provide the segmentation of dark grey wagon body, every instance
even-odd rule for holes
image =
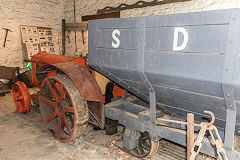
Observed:
[[[206,117],[203,113],[204,110],[209,110],[213,112],[216,118],[215,125],[225,133],[225,147],[231,148],[233,141],[233,134],[237,134],[240,129],[240,117],[239,113],[240,105],[240,9],[231,9],[227,10],[223,10],[167,15],[151,16],[147,17],[90,21],[88,25],[89,31],[89,65],[93,68],[138,97],[147,102],[149,101],[149,90],[156,94],[156,103],[161,105],[160,109],[164,112],[170,112],[176,116],[185,119],[187,112],[194,112],[197,121],[203,121]],[[188,38],[187,44],[183,49],[179,50],[174,49],[175,28],[183,28],[187,32]],[[177,46],[181,46],[186,38],[182,32],[178,32],[177,42]],[[114,29],[119,31],[115,38],[113,38]],[[120,43],[114,47],[113,44],[117,44],[117,38]]]

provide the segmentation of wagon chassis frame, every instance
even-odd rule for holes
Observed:
[[[161,139],[166,139],[174,142],[178,144],[183,146],[187,146],[187,133],[186,128],[183,127],[177,128],[170,123],[165,122],[161,122],[162,125],[156,122],[158,117],[159,118],[172,119],[173,117],[166,114],[156,108],[155,92],[149,92],[150,102],[149,109],[148,107],[137,104],[134,102],[137,98],[132,96],[127,98],[126,93],[127,93],[125,90],[124,98],[107,104],[104,107],[104,111],[105,117],[109,118],[113,120],[117,120],[119,124],[123,125],[133,133],[138,132],[148,132],[152,140],[157,141]],[[202,142],[202,147],[200,152],[213,157],[217,155],[215,147],[211,144],[211,140],[205,137]],[[240,153],[232,148],[229,148],[224,145],[224,148],[228,157],[231,157],[231,160],[238,160],[240,157]],[[129,150],[133,149],[137,142],[136,139],[126,138],[123,135],[123,147]],[[194,138],[196,141],[197,134],[195,134]]]

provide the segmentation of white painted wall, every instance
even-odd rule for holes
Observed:
[[[171,4],[160,5],[156,6],[137,9],[129,10],[125,10],[120,12],[122,18],[129,17],[134,17],[154,15],[163,14],[185,13],[188,12],[201,11],[221,9],[234,8],[240,8],[240,0],[192,0],[187,2],[182,2]],[[81,22],[81,16],[88,15],[96,14],[98,9],[101,9],[107,6],[117,6],[123,3],[129,4],[133,4],[139,0],[76,0],[76,18],[77,22]],[[70,37],[66,43],[66,51],[67,55],[73,56],[77,56],[81,53],[86,54],[87,52],[87,44],[83,45],[81,38],[81,34],[78,34],[77,40],[78,52],[79,53],[75,53],[74,48],[74,35],[72,32],[67,34]],[[73,22],[73,0],[65,0],[65,8],[64,15],[67,22]],[[85,38],[87,41],[87,33],[85,33]],[[145,0],[150,1],[152,0]]]
[[[56,47],[56,52],[59,53],[59,48],[62,47],[57,44],[61,44],[61,20],[64,16],[64,0],[0,0],[0,65],[9,66],[18,66],[23,67],[23,60],[22,56],[23,54],[22,50],[20,30],[19,26],[22,25],[40,26],[49,27],[53,28],[53,33],[55,36],[54,40]],[[5,32],[2,28],[7,28],[12,30],[14,32],[9,32],[7,41],[6,48],[3,48],[3,44]]]

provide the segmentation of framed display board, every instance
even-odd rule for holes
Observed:
[[[46,51],[49,53],[55,53],[55,48],[53,40],[52,28],[46,27],[34,26],[30,26],[22,25],[20,26],[22,41],[23,47],[25,54],[26,59],[24,60],[29,61],[31,57],[32,56],[40,51]]]

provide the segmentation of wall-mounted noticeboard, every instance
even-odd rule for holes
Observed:
[[[25,54],[26,59],[24,60],[29,61],[31,57],[32,56],[40,51],[46,51],[49,53],[55,53],[55,48],[53,38],[52,28],[46,27],[35,26],[31,26],[21,25],[20,27],[22,39],[23,47]]]

